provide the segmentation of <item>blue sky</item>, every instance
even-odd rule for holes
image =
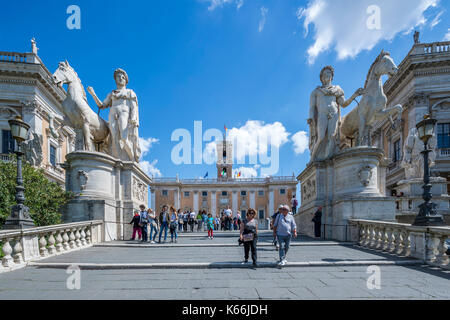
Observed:
[[[390,52],[398,65],[413,45],[413,29],[421,30],[421,42],[450,40],[448,2],[435,0],[359,1],[345,0],[338,1],[322,0],[233,0],[65,1],[46,1],[4,2],[0,14],[0,51],[29,52],[31,37],[36,38],[40,56],[50,71],[55,71],[59,61],[67,60],[77,72],[85,87],[93,86],[101,100],[115,87],[113,72],[118,67],[125,69],[130,77],[129,87],[135,91],[139,100],[141,128],[140,134],[149,150],[144,156],[143,165],[148,172],[165,177],[174,177],[178,172],[182,178],[203,177],[207,171],[212,178],[216,173],[215,165],[174,165],[170,152],[177,143],[170,140],[173,130],[181,128],[194,132],[194,121],[202,121],[204,130],[211,128],[222,130],[225,124],[234,135],[242,135],[247,143],[254,143],[255,133],[273,134],[280,147],[280,167],[276,175],[300,174],[309,160],[309,152],[305,148],[305,139],[292,140],[296,133],[308,131],[307,123],[310,93],[319,83],[319,71],[326,65],[334,65],[336,72],[334,82],[342,87],[348,97],[363,84],[370,65],[382,49]],[[68,5],[77,4],[81,10],[81,30],[69,30],[66,25]],[[362,28],[373,13],[366,10],[372,4],[379,5],[381,19],[377,29]],[[258,168],[249,164],[236,166],[247,175],[262,174]],[[102,116],[107,120],[107,111],[102,111]],[[90,106],[95,107],[93,100],[89,97]]]

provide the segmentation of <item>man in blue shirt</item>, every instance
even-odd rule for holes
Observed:
[[[280,213],[275,219],[274,223],[273,234],[277,237],[279,245],[279,256],[280,260],[279,262],[279,266],[283,266],[287,263],[286,256],[289,249],[290,242],[292,235],[295,239],[297,236],[297,227],[293,215],[289,215],[289,208],[286,204],[279,208]]]

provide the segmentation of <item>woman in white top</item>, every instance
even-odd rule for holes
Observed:
[[[155,242],[156,236],[158,232],[158,228],[156,216],[155,212],[150,208],[147,210],[149,217],[149,224],[151,229],[150,234],[150,239],[152,244],[156,243]],[[154,235],[153,235],[153,231],[154,231]],[[152,234],[153,236],[152,238]]]

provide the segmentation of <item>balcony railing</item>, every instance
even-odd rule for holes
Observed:
[[[27,55],[24,53],[10,52],[6,52],[0,51],[0,61],[13,62],[19,62],[26,63],[27,61]]]
[[[450,41],[445,41],[447,42],[438,42],[430,43],[416,44],[414,50],[414,54],[426,54],[439,53],[450,52]]]
[[[449,269],[449,257],[447,253],[448,248],[446,242],[449,238],[450,232],[450,227],[423,227],[391,222],[351,219],[349,223],[352,233],[352,238],[359,246],[400,256],[417,258],[422,260],[428,264]]]
[[[448,148],[444,149],[439,149],[439,152],[440,156],[445,157],[450,157],[450,149]]]
[[[89,247],[96,243],[101,242],[103,237],[102,232],[103,221],[89,221],[33,228],[28,229],[10,230],[0,230],[0,242],[2,245],[3,258],[0,264],[0,273],[13,270],[24,267],[30,262],[54,256]]]
[[[166,178],[154,178],[152,182],[157,184],[160,183],[169,183],[192,184],[199,184],[203,185],[210,184],[215,184],[219,183],[224,184],[234,184],[253,183],[257,184],[275,182],[284,182],[289,183],[298,182],[294,176],[276,176],[278,177],[256,178],[242,178],[225,180],[213,179],[188,179]]]

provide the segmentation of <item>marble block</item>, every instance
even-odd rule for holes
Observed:
[[[131,237],[132,228],[129,224],[133,216],[133,210],[139,210],[139,205],[143,204],[148,208],[148,187],[151,180],[135,162],[129,162],[118,160],[104,153],[85,151],[77,151],[67,155],[64,167],[66,171],[66,189],[75,193],[76,197],[67,204],[63,214],[64,222],[77,222],[91,220],[104,220],[104,241],[121,240]]]

